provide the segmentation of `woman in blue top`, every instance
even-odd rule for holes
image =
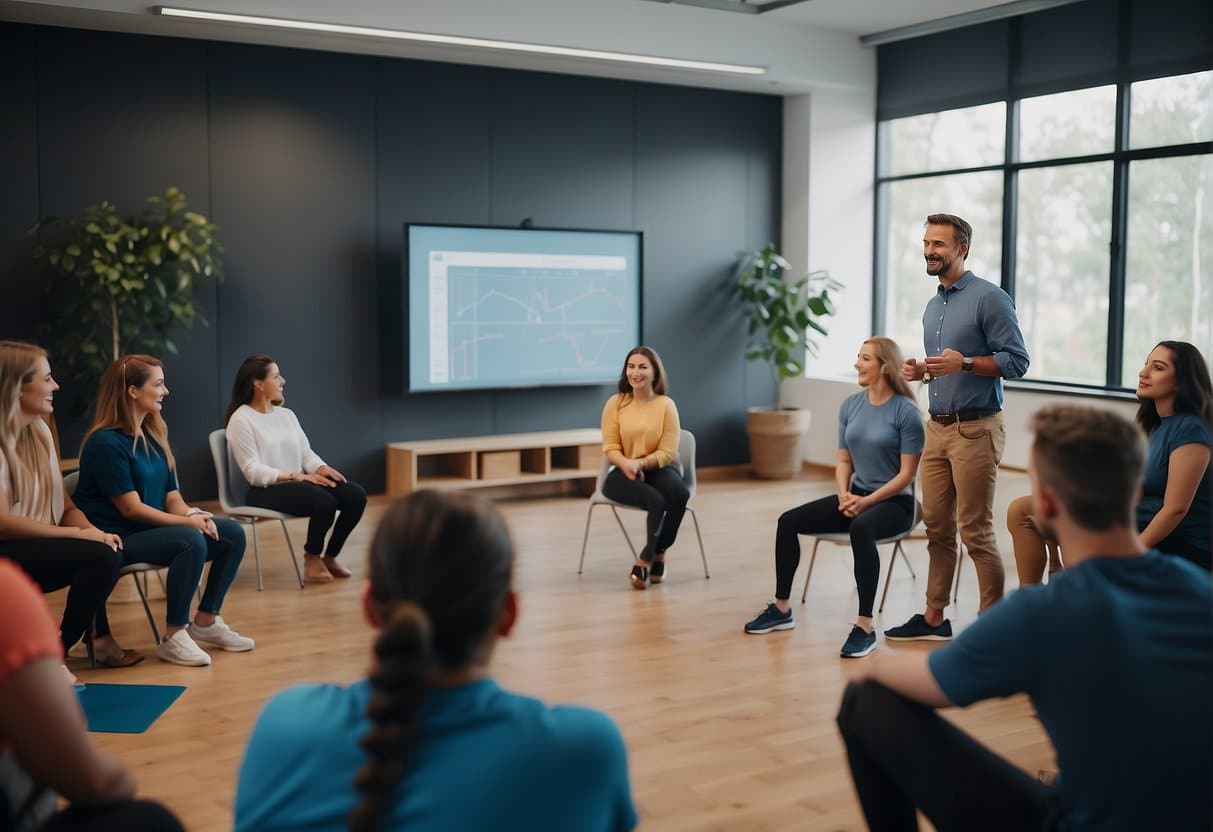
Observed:
[[[1209,570],[1211,563],[1211,527],[1213,520],[1209,466],[1213,432],[1213,386],[1205,359],[1194,345],[1179,341],[1162,341],[1153,349],[1139,375],[1137,420],[1149,438],[1141,499],[1136,508],[1141,540],[1149,547],[1184,557]]]
[[[496,639],[508,635],[516,620],[517,602],[512,586],[513,547],[502,517],[490,503],[473,496],[422,490],[391,504],[380,523],[369,552],[369,581],[362,593],[363,615],[378,631],[370,677],[349,686],[307,685],[284,691],[269,702],[255,723],[239,776],[235,806],[236,831],[332,832],[407,829],[416,832],[483,829],[605,832],[632,829],[638,820],[630,796],[625,748],[618,729],[608,717],[592,709],[549,705],[501,689],[488,674]]]
[[[179,493],[173,456],[161,412],[163,400],[168,394],[161,361],[149,355],[128,355],[111,363],[103,376],[97,400],[95,419],[82,445],[76,503],[96,527],[123,537],[123,563],[150,563],[168,567],[166,630],[157,651],[160,659],[179,665],[202,666],[211,664],[210,655],[199,647],[197,641],[237,653],[253,649],[254,641],[231,630],[218,614],[226,593],[236,575],[245,550],[245,535],[237,522],[188,505]],[[188,611],[207,560],[213,561],[205,590],[192,623]],[[109,632],[103,609],[97,619],[98,635]]]
[[[857,658],[868,655],[877,646],[871,618],[880,571],[876,540],[906,531],[915,522],[916,506],[911,490],[924,443],[924,429],[914,396],[899,370],[904,360],[896,343],[885,337],[873,337],[862,344],[855,366],[860,386],[865,389],[845,399],[839,410],[839,448],[835,476],[838,493],[785,512],[779,519],[776,541],[776,600],[745,625],[746,633],[759,634],[795,627],[789,601],[793,580],[801,557],[798,535],[849,532],[854,558],[854,571],[859,597],[859,609],[856,621],[841,650],[841,656]]]

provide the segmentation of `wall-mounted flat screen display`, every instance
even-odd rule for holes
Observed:
[[[626,352],[640,342],[640,318],[642,236],[640,232],[406,224],[404,234],[407,310],[408,388],[410,392],[558,385],[601,385],[616,382]]]

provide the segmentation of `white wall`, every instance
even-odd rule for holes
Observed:
[[[831,335],[819,339],[819,357],[808,360],[807,374],[823,378],[851,377],[855,353],[860,341],[870,335],[872,298],[875,125],[875,52],[870,53],[873,76],[865,89],[842,91],[822,88],[808,95],[784,97],[784,187],[782,237],[784,255],[792,262],[794,274],[823,268],[846,287],[836,298],[838,313],[824,322]]]

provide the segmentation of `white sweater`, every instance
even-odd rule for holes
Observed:
[[[294,413],[285,407],[273,407],[270,413],[263,413],[243,404],[233,414],[226,428],[229,450],[237,466],[250,485],[263,487],[272,485],[277,482],[281,474],[296,472],[313,473],[326,463],[311,449],[309,442]]]

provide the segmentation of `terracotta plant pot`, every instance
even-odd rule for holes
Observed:
[[[807,410],[788,408],[777,410],[766,408],[750,408],[747,414],[747,431],[750,441],[750,455],[752,471],[757,477],[767,479],[791,479],[802,469],[801,444],[810,424],[811,412]]]

